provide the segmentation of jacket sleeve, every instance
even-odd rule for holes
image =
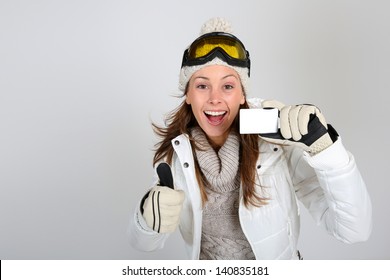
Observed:
[[[127,233],[128,233],[129,243],[136,249],[143,251],[153,251],[157,250],[162,249],[169,234],[158,233],[149,228],[146,223],[141,213],[139,205],[138,204],[132,216],[131,215]]]
[[[168,233],[158,233],[149,228],[141,212],[143,200],[140,200],[130,218],[127,233],[130,244],[136,249],[143,251],[153,251],[161,249],[164,247],[165,242],[170,234]],[[157,183],[157,174],[155,180],[155,186]]]
[[[352,243],[364,241],[368,239],[370,235],[372,226],[372,208],[370,198],[365,185],[352,154],[345,150],[340,138],[335,143],[317,155],[312,156],[296,149],[293,150],[290,159],[293,167],[293,181],[297,197],[308,210],[317,223],[321,226],[325,228],[327,232],[343,242],[348,243]]]

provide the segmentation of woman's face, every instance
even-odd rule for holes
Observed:
[[[192,111],[198,123],[208,137],[215,145],[219,146],[223,145],[229,133],[232,124],[238,113],[240,106],[245,103],[245,97],[242,88],[239,76],[235,70],[226,66],[216,65],[212,65],[203,68],[193,74],[190,80],[186,96],[186,103],[191,105]]]

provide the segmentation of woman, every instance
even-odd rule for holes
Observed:
[[[295,259],[300,257],[296,247],[299,234],[299,216],[298,199],[305,205],[318,224],[338,239],[347,243],[363,241],[369,237],[371,230],[371,203],[365,186],[352,155],[346,151],[335,130],[328,124],[319,110],[313,105],[286,106],[276,101],[264,101],[250,104],[246,97],[250,72],[250,62],[249,53],[238,39],[231,34],[230,25],[218,17],[204,24],[200,37],[184,52],[179,85],[186,100],[168,117],[166,129],[154,126],[157,133],[163,139],[158,144],[154,159],[154,166],[165,160],[170,166],[173,174],[174,190],[165,181],[157,179],[137,207],[129,228],[131,243],[140,250],[151,251],[162,248],[166,239],[179,227],[190,259]],[[239,134],[239,109],[257,107],[277,107],[280,112],[280,133],[259,136],[255,134]]]

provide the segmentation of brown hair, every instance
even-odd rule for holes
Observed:
[[[189,135],[191,145],[193,150],[198,148],[196,143],[189,134],[192,127],[199,127],[191,108],[184,100],[180,106],[168,114],[166,121],[166,127],[160,127],[153,123],[152,125],[155,132],[162,140],[155,145],[156,149],[153,161],[154,165],[161,160],[165,160],[171,165],[174,152],[171,142],[172,139],[184,133]],[[255,193],[256,179],[256,163],[259,156],[259,152],[258,135],[254,134],[240,134],[240,173],[244,203],[247,208],[249,205],[258,206],[266,204],[266,199],[259,196]],[[205,187],[208,183],[199,166],[197,160],[195,160],[195,167],[196,177],[199,185],[203,203],[207,202],[207,195],[205,191]],[[239,130],[239,115],[238,113],[233,123],[231,129],[238,132]],[[239,107],[245,109],[249,108],[247,101]]]

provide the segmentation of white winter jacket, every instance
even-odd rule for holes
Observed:
[[[258,193],[269,198],[269,202],[266,206],[245,208],[241,192],[240,199],[239,217],[243,232],[248,240],[257,259],[295,259],[300,226],[298,199],[302,202],[318,224],[325,228],[327,232],[344,242],[349,243],[364,241],[369,237],[371,230],[371,202],[364,182],[359,172],[353,157],[343,146],[340,138],[332,145],[325,150],[312,157],[301,150],[292,146],[281,146],[265,142],[259,138],[260,154],[257,164],[257,183],[263,187],[258,187]],[[180,231],[185,243],[189,258],[194,259],[199,259],[201,239],[202,214],[201,197],[195,174],[194,161],[190,143],[187,135],[181,135],[171,141],[175,151],[172,164],[172,171],[174,176],[175,188],[185,191],[185,199],[179,227]],[[148,227],[140,212],[140,205],[137,205],[134,216],[132,216],[129,227],[130,241],[134,247],[144,251],[152,251],[162,248],[169,234],[160,234],[153,231]]]

